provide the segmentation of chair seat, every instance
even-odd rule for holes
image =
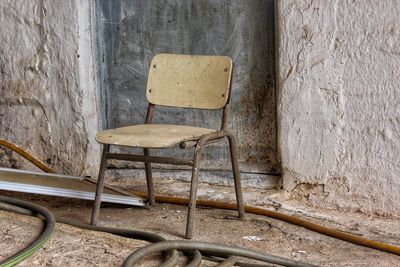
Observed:
[[[180,125],[160,124],[141,124],[102,131],[96,134],[96,140],[103,144],[137,147],[152,148],[169,148],[186,141],[198,140],[202,135],[214,132],[217,130],[204,128]]]

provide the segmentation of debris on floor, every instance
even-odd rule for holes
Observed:
[[[258,236],[243,236],[242,238],[249,241],[259,241],[263,240],[263,238]]]

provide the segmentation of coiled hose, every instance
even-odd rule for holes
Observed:
[[[193,241],[168,241],[161,236],[153,233],[142,231],[126,229],[120,229],[76,223],[59,220],[57,221],[63,223],[79,228],[109,233],[124,237],[137,239],[154,242],[154,244],[146,246],[134,252],[126,258],[122,267],[129,267],[134,265],[145,256],[158,252],[168,252],[168,257],[159,265],[163,267],[171,267],[176,266],[179,260],[178,250],[181,251],[191,259],[185,267],[195,267],[200,266],[202,259],[202,252],[207,254],[206,260],[222,261],[221,266],[232,266],[236,265],[245,266],[266,266],[259,264],[249,264],[232,260],[232,255],[239,256],[269,263],[292,267],[313,267],[313,265],[251,250],[223,245]],[[0,267],[6,267],[13,266],[27,258],[39,249],[50,237],[53,231],[55,224],[55,220],[52,214],[42,207],[38,205],[4,196],[0,196],[0,209],[6,210],[22,214],[34,216],[38,213],[43,216],[46,221],[46,227],[39,237],[30,245],[25,248],[21,251],[0,263]]]
[[[192,250],[209,255],[217,255],[220,257],[226,257],[226,260],[223,260],[221,265],[225,262],[229,261],[229,265],[223,265],[226,266],[233,266],[237,263],[236,260],[232,260],[232,256],[238,256],[280,265],[285,266],[297,267],[316,266],[305,263],[271,255],[242,248],[217,244],[205,242],[178,240],[176,241],[167,241],[155,243],[137,250],[130,255],[125,261],[123,267],[133,266],[133,265],[146,256],[156,252],[163,251],[170,249],[187,250]],[[243,266],[244,263],[238,264]]]

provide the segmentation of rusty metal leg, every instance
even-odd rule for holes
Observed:
[[[192,237],[194,218],[196,206],[197,193],[198,177],[200,163],[202,151],[203,149],[203,143],[199,141],[197,145],[196,146],[194,153],[194,160],[192,170],[191,186],[190,191],[190,196],[188,210],[187,218],[186,231],[185,238],[187,239],[191,239]]]
[[[155,204],[155,200],[154,189],[152,173],[151,164],[150,162],[145,162],[145,168],[147,185],[148,197],[149,203],[151,206]],[[144,154],[145,156],[149,156],[149,149],[145,148],[144,149]]]
[[[100,211],[101,201],[101,197],[103,192],[105,172],[107,168],[106,160],[107,162],[106,156],[109,151],[109,145],[104,145],[103,150],[99,172],[98,177],[96,193],[94,203],[91,220],[91,221],[92,226],[97,224],[98,216]]]
[[[229,134],[228,137],[230,148],[231,160],[234,178],[235,191],[236,195],[237,205],[239,216],[240,218],[244,218],[244,213],[245,215],[244,209],[243,198],[241,186],[240,175],[239,165],[238,158],[237,150],[236,141],[233,135]]]

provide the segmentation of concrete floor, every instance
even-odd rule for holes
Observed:
[[[194,240],[222,243],[248,248],[323,266],[400,266],[400,257],[331,238],[273,219],[250,214],[243,220],[236,219],[236,212],[206,208],[198,208],[196,216]],[[146,242],[114,236],[109,234],[83,230],[63,224],[57,224],[55,233],[48,243],[42,249],[19,266],[120,266],[126,256],[132,251],[145,245]],[[318,209],[306,206],[296,200],[292,200],[283,192],[252,189],[244,189],[245,203],[291,214],[337,229],[350,232],[365,237],[396,245],[400,244],[400,225],[397,218],[385,218],[360,214]],[[174,205],[158,204],[150,209],[105,204],[101,211],[100,224],[108,227],[132,228],[155,232],[169,239],[181,239],[184,232],[186,216],[186,207]],[[0,260],[21,248],[36,236],[41,224],[40,220],[26,216],[0,211],[0,230],[3,237],[0,243]],[[1,191],[0,193],[31,201],[46,207],[58,218],[79,222],[89,222],[92,202],[60,198],[39,196]],[[231,202],[234,198],[233,188],[200,184],[199,189],[199,197],[203,199],[217,199]],[[188,183],[165,180],[156,180],[156,193],[180,196],[186,196],[189,188]],[[129,191],[145,191],[145,186],[142,180],[119,179],[107,182]],[[155,266],[158,257],[145,258],[141,266]],[[250,240],[254,236],[256,240]]]

